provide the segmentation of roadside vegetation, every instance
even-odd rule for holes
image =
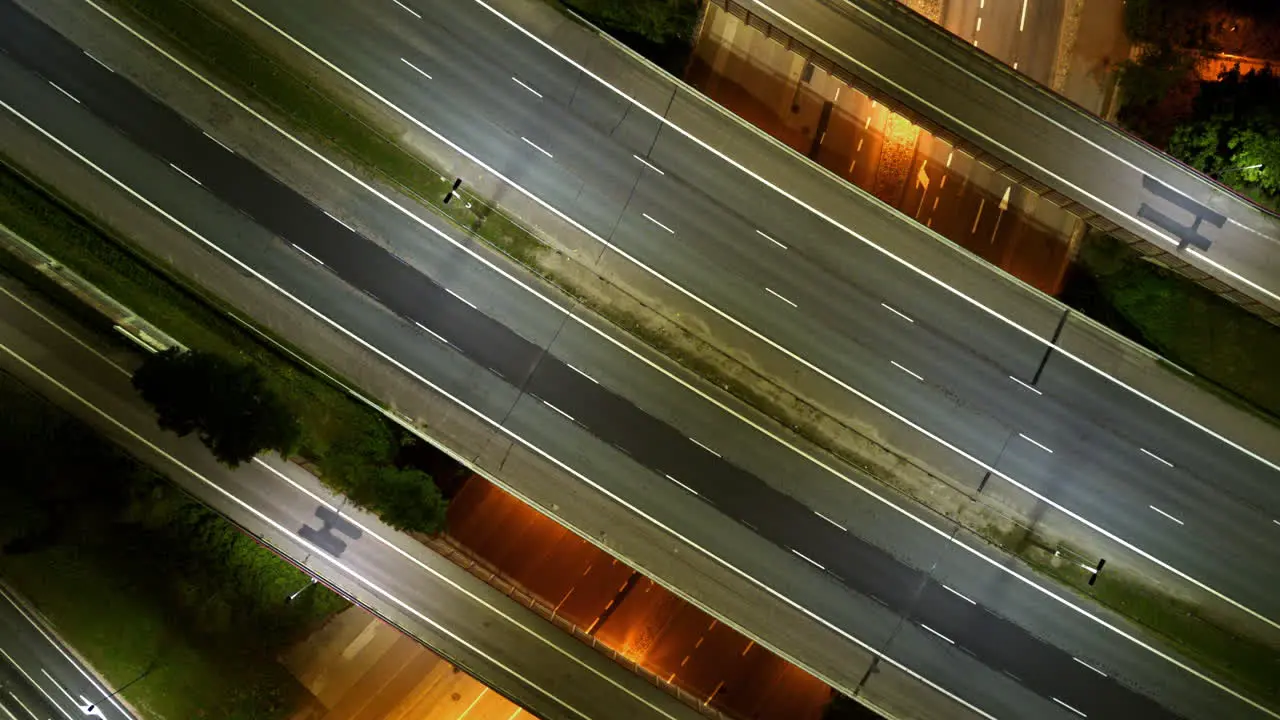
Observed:
[[[557,0],[549,0],[554,6],[562,4],[677,77],[682,76],[695,40],[694,35],[702,10],[702,0]]]
[[[279,64],[274,56],[184,1],[152,0],[111,0],[157,34],[173,39],[187,57],[194,59],[212,72],[222,86],[289,121],[293,130],[314,144],[342,155],[363,171],[415,198],[476,237],[512,257],[661,352],[817,442],[840,453],[814,419],[819,411],[797,398],[798,413],[781,395],[761,390],[736,369],[726,371],[718,350],[698,339],[682,344],[669,329],[655,330],[656,325],[616,299],[604,297],[547,270],[546,259],[554,252],[528,231],[468,193],[465,203],[442,204],[442,199],[451,182],[344,105],[340,105]],[[1172,635],[1180,631],[1178,615],[1184,608],[1154,602],[1113,607],[1141,624]],[[1010,553],[1026,558],[1023,543],[1008,541],[997,530],[984,535]],[[847,459],[894,488],[890,471],[844,455]],[[1228,659],[1214,665],[1232,673],[1241,666]],[[1210,631],[1230,639],[1229,633],[1206,623]],[[1056,577],[1046,566],[1037,565],[1041,572]],[[1117,310],[1112,313],[1118,321],[1124,318]],[[1215,649],[1229,645],[1216,642]]]
[[[45,615],[58,631],[115,688],[136,679],[123,697],[152,720],[185,720],[204,717],[231,720],[283,720],[304,707],[310,696],[275,657],[348,604],[322,585],[313,586],[289,604],[284,599],[309,583],[307,576],[181,490],[9,376],[0,374],[0,453],[5,459],[5,472],[0,473],[0,576]]]
[[[418,463],[448,483],[462,468],[355,399],[255,331],[230,319],[216,299],[205,297],[106,232],[90,224],[75,210],[0,164],[0,221],[89,281],[169,333],[194,352],[159,355],[148,361],[138,382],[144,396],[159,406],[162,425],[180,432],[197,432],[224,463],[235,465],[266,449],[290,451],[313,464],[326,484],[398,529],[432,534],[442,528],[447,504],[432,476],[400,460],[408,455],[438,458],[438,462]]]

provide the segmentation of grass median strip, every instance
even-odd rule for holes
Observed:
[[[181,490],[9,376],[0,373],[0,448],[7,462],[0,507],[0,572],[8,585],[37,607],[61,636],[116,688],[132,681],[123,696],[148,719],[175,720],[205,717],[284,720],[315,701],[275,657],[348,603],[321,585],[288,604],[283,599],[309,582],[307,576]]]
[[[110,0],[115,6],[126,9],[134,19],[172,42],[227,89],[287,120],[295,133],[352,161],[362,171],[398,188],[452,221],[460,228],[510,256],[596,312],[664,354],[858,466],[867,468],[877,479],[915,498],[920,496],[894,482],[892,471],[839,450],[818,427],[823,411],[801,399],[781,398],[782,393],[760,390],[754,385],[753,370],[728,372],[723,367],[737,360],[695,337],[681,327],[640,317],[640,310],[648,310],[641,302],[609,295],[608,291],[626,292],[605,280],[582,280],[584,273],[566,269],[567,263],[551,264],[558,255],[528,230],[479,199],[468,197],[466,202],[445,205],[442,200],[452,182],[350,109],[323,95],[302,78],[286,68],[278,58],[185,0]],[[1155,603],[1115,608],[1128,613],[1141,624],[1154,628],[1178,628],[1176,610]],[[1018,545],[1000,542],[1001,532],[987,534],[998,546],[1018,555]],[[1232,673],[1239,666],[1228,659],[1213,666]]]

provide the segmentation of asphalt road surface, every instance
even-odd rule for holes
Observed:
[[[33,305],[4,283],[0,285],[0,368],[67,410],[299,565],[438,652],[537,715],[549,719],[653,718],[657,720],[693,720],[701,715],[490,588],[461,569],[332,494],[307,472],[272,455],[232,470],[220,464],[194,437],[180,438],[157,427],[153,413],[132,387],[127,369],[137,360],[50,308]],[[41,672],[46,669],[71,697],[102,697],[54,647],[25,628],[0,598],[0,644],[64,711],[55,717],[82,718]],[[108,720],[130,717],[104,705]]]
[[[119,703],[108,697],[115,688],[105,688],[51,632],[34,612],[20,603],[8,588],[0,584],[0,710],[8,720],[43,720],[61,717],[112,720],[135,720],[135,716]]]
[[[471,291],[466,268],[452,264],[448,290],[325,214],[70,45],[5,4],[2,43],[9,53],[45,73],[40,80],[5,60],[0,65],[4,101],[35,117],[54,137],[67,136],[84,153],[159,199],[215,196],[240,211],[239,221],[223,213],[190,220],[211,227],[232,254],[242,254],[310,305],[373,334],[347,296],[327,291],[329,272],[373,296],[403,319],[383,343],[398,358],[497,416],[510,430],[577,461],[595,444],[618,448],[610,468],[623,477],[626,456],[668,479],[678,498],[687,490],[794,554],[793,562],[811,570],[812,582],[791,591],[801,600],[839,598],[837,623],[905,658],[932,679],[1002,716],[1071,717],[1066,704],[1097,716],[1168,717],[1172,714],[1132,688],[1153,692],[1190,717],[1210,717],[1226,705],[1244,716],[1252,711],[1142,649],[999,570],[963,540],[897,517],[822,517],[758,480],[763,474],[799,478],[826,473],[677,386],[582,331],[546,305],[532,304],[510,284],[488,277]],[[281,249],[256,245],[233,229],[246,216],[290,243],[292,266],[279,261]],[[161,160],[150,159],[107,135],[93,138],[91,110]],[[653,413],[674,413],[706,433],[692,436]],[[487,372],[450,372],[448,363],[460,355]],[[858,534],[895,547],[894,555],[844,530],[856,519]],[[543,335],[546,348],[509,329],[505,323],[520,325],[527,336]],[[830,577],[855,594],[834,590]],[[857,597],[875,597],[874,603],[855,603]]]
[[[908,105],[1126,229],[1166,250],[1179,249],[1186,260],[1269,306],[1280,309],[1280,267],[1274,260],[1280,235],[1280,220],[1239,196],[1021,76],[999,62],[974,51],[973,47],[894,3],[879,3],[862,0],[747,0],[745,6]]]
[[[832,243],[832,229],[807,211],[793,206],[638,110],[472,2],[425,4],[421,21],[395,3],[359,4],[328,0],[306,6],[257,0],[250,4],[277,26],[533,193],[668,278],[982,462],[968,480],[977,488],[987,468],[1011,478],[1268,618],[1280,619],[1280,598],[1271,590],[1280,579],[1280,481],[1280,473],[1131,394],[914,275],[870,248],[848,242]],[[862,232],[874,238],[904,231],[896,216],[868,203]],[[926,441],[908,438],[908,453]]]

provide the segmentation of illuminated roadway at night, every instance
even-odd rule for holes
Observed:
[[[14,115],[74,148],[300,298],[530,442],[567,462],[602,452],[615,464],[637,463],[742,521],[813,567],[812,582],[793,593],[797,601],[848,596],[832,625],[871,644],[997,717],[1075,717],[1073,707],[1091,716],[1171,717],[1168,711],[1128,688],[1145,687],[1185,717],[1265,716],[994,568],[941,533],[895,515],[857,518],[857,536],[768,488],[757,478],[769,475],[830,484],[830,474],[566,318],[553,303],[531,302],[528,292],[486,269],[371,196],[352,212],[383,232],[425,243],[447,271],[447,287],[403,264],[223,147],[4,2],[0,36],[8,56],[0,60],[0,98]],[[1255,534],[1239,528],[1271,519],[1221,493],[1210,493],[1189,471],[1244,467],[1261,494],[1267,476],[1237,452],[1053,354],[1033,391],[1008,375],[1032,378],[1045,355],[1043,347],[852,241],[843,241],[835,267],[876,266],[866,286],[845,283],[816,269],[832,228],[665,130],[649,160],[660,172],[634,160],[626,142],[646,151],[656,124],[637,113],[611,137],[594,133],[575,113],[619,115],[623,108],[610,93],[583,80],[570,113],[553,99],[572,95],[577,72],[469,3],[448,3],[433,19],[451,23],[430,82],[458,82],[458,67],[467,66],[467,77],[448,103],[423,101],[420,73],[395,60],[412,53],[390,34],[409,32],[394,3],[366,18],[337,3],[283,24],[366,70],[455,141],[509,160],[523,182],[588,225],[612,226],[622,205],[613,190],[637,187],[613,237],[716,302],[817,364],[856,379],[858,386],[976,452],[1003,444],[1009,429],[970,410],[940,407],[939,385],[951,383],[993,403],[984,410],[1013,418],[1026,444],[1012,444],[1000,467],[1028,483],[1039,473],[1061,479],[1085,452],[1107,464],[1079,469],[1063,502],[1191,574],[1265,609],[1271,545],[1259,540],[1243,554],[1256,563],[1238,576],[1206,540],[1232,547]],[[1194,544],[1146,506],[1147,490],[1202,498],[1182,522],[1217,523]],[[234,220],[199,208],[216,197],[294,245],[249,245],[219,225]],[[325,289],[334,276],[377,297],[394,315],[355,306]],[[589,176],[597,197],[580,198],[566,171],[534,164],[547,153]],[[788,248],[760,261],[768,245],[734,256],[760,225]],[[481,27],[500,52],[486,60],[466,52],[465,36]],[[1125,428],[1128,440],[1086,419],[1123,413],[1146,418]],[[868,205],[866,230],[905,227],[885,211]],[[963,346],[982,336],[992,357],[1017,365],[1014,373]],[[749,283],[783,264],[803,280],[779,274],[766,285]],[[530,125],[523,133],[488,125],[480,116]],[[1153,449],[1177,469],[1150,465],[1139,449]],[[888,349],[924,383],[876,354]],[[766,214],[755,226],[725,208]],[[521,67],[524,87],[513,83],[502,62]],[[737,273],[708,284],[708,266]],[[1157,472],[1166,473],[1147,487],[1127,487]],[[442,29],[425,22],[411,32],[428,36]],[[913,621],[894,630],[895,614]]]
[[[1232,192],[1030,81],[896,3],[871,0],[742,0],[745,7],[917,111],[1167,252],[1180,247],[1183,258],[1272,308],[1280,309],[1279,219]],[[1057,38],[1040,38],[1041,44],[1052,46]]]

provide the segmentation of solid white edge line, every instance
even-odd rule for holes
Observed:
[[[50,80],[47,80],[48,84],[73,101],[78,104],[82,104],[80,100],[57,84]]]
[[[700,496],[700,493],[699,493],[691,487],[680,481],[676,479],[669,474],[665,474],[665,477],[672,482],[676,484],[687,491],[697,496]]]
[[[723,457],[717,452],[701,442],[691,437],[690,436],[689,440],[700,447],[704,450],[719,458]]]
[[[403,3],[399,0],[392,0],[394,3],[417,18],[422,20],[422,15]]]
[[[768,240],[784,250],[788,249],[787,245],[779,241],[767,234],[757,229],[755,232]]]
[[[0,653],[27,678],[31,685],[35,687],[47,698],[50,703],[71,720],[75,720],[47,691],[37,681],[2,648],[0,648]]]
[[[236,152],[213,136],[206,132],[202,131],[202,134],[207,138],[215,143],[230,153],[234,154]]]
[[[948,449],[1102,535],[1120,544],[1140,556],[1273,627],[1280,629],[1280,624],[1168,563],[999,470],[891,409],[684,288],[598,235],[503,175],[438,132],[428,126],[249,8],[240,0],[231,0],[234,4],[358,87],[533,201],[682,294],[808,368],[894,417]],[[589,70],[574,62],[480,0],[473,0],[547,49],[629,100],[648,113],[737,168],[833,225],[953,294],[1046,346],[1053,348],[1120,386],[1127,389],[1280,472],[1280,467],[1217,434],[1132,388],[938,280],[842,225],[752,172],[602,80]],[[254,112],[206,79],[200,79],[249,111]],[[83,0],[96,7],[95,0]]]
[[[915,320],[909,316],[893,307],[881,301],[880,305],[884,308],[897,315],[907,321],[914,324]]]
[[[862,12],[875,22],[999,94],[1003,95],[1017,106],[1043,118],[1068,134],[1076,137],[1143,176],[1149,174],[1143,169],[1024,103],[986,80],[968,72],[944,56],[854,5],[850,4],[852,8]],[[909,91],[845,53],[773,8],[762,0],[752,0],[758,5],[810,37],[859,66],[865,71],[896,87],[899,93],[931,107],[955,126],[965,128],[971,133],[999,145],[999,143],[952,115],[943,111],[922,97]],[[1181,241],[1079,186],[1006,146],[1002,146],[1006,152],[1026,165],[1044,172],[1081,195],[1110,210],[1168,244],[1176,247],[1181,245]],[[1202,253],[1186,248],[1204,261],[1275,300],[1280,301],[1280,295],[1209,258]],[[1203,204],[1172,185],[1156,178],[1161,183],[1198,204]]]
[[[1052,449],[1040,442],[1030,437],[1025,434],[1020,432],[1019,436],[1025,440],[1035,445],[1041,449],[1051,454],[1055,453]]]
[[[824,566],[805,555],[797,550],[793,548],[789,548],[792,553],[816,567],[821,570],[825,571],[826,569]]]
[[[108,692],[93,675],[83,668],[78,661],[69,654],[62,646],[58,640],[42,627],[40,623],[33,617],[1,587],[0,593],[10,605],[14,607],[23,618],[36,629],[43,638],[74,668],[81,674],[91,687],[105,696]],[[129,716],[124,707],[114,698],[109,698],[112,705],[122,714]],[[16,667],[23,669],[6,653],[0,648],[0,653],[4,653],[5,657]],[[52,325],[57,326],[42,315],[39,316]],[[77,338],[77,342],[84,343]],[[36,684],[33,679],[32,684]],[[99,354],[105,360],[107,359]]]
[[[974,606],[978,605],[975,601],[945,584],[942,584],[942,587],[949,592],[960,598],[965,601]]]
[[[1,100],[0,105],[82,162],[189,234],[343,334],[449,400],[466,409],[484,422],[668,534],[682,538],[688,545],[760,589],[934,690],[988,720],[997,720],[994,716],[939,685],[913,669],[846,631],[698,544],[693,542],[552,455],[491,419],[380,350],[354,333],[309,306],[162,209]],[[399,205],[331,160],[288,133],[270,120],[236,98],[113,15],[93,0],[84,1],[94,9],[159,54],[180,67],[210,88],[327,165],[430,231],[459,248],[509,281],[570,316],[581,325],[761,432],[789,447],[795,448],[757,424],[750,421],[600,330],[543,296],[488,260]],[[866,488],[861,486],[807,454],[801,454],[917,523],[942,536],[946,535]],[[233,0],[237,6],[327,64],[325,60],[238,1]],[[675,594],[696,605],[695,600],[675,586],[666,586]],[[776,646],[769,648],[781,657],[800,663]],[[416,432],[427,442],[432,440],[410,424],[406,429]],[[334,67],[335,71],[356,82],[340,70]],[[739,631],[749,635],[745,628],[738,626]],[[830,684],[839,684],[828,678],[823,678]]]
[[[430,80],[434,79],[431,75],[427,73],[405,58],[401,57],[401,61],[423,76]]]
[[[576,372],[592,382],[598,385],[599,383],[595,378],[573,365],[566,362],[565,365]]]
[[[1088,716],[1086,714],[1071,706],[1056,697],[1052,697],[1051,699],[1058,704],[1074,713],[1082,718],[1086,718]]]
[[[1109,677],[1106,673],[1090,664],[1084,661],[1077,657],[1073,656],[1073,660],[1077,663],[1085,667],[1103,677]]]
[[[444,288],[446,292],[473,309],[478,309],[476,305],[466,299],[456,292],[448,288]]]
[[[109,66],[87,51],[82,50],[83,53],[99,65],[115,75],[115,71]]]
[[[512,80],[539,98],[543,98],[542,94],[515,76],[511,76]]]
[[[642,212],[642,216],[666,231],[671,234],[675,234],[674,230],[657,220],[651,216],[646,212]]]
[[[34,714],[26,704],[11,691],[7,692],[13,700],[18,703],[32,720],[42,720]],[[4,710],[6,716],[12,720],[19,720],[7,707],[0,705],[0,710]]]
[[[322,266],[326,266],[324,262],[314,255],[295,243],[290,242],[290,245],[300,252],[302,253],[315,262]]]
[[[889,362],[902,371],[910,375],[919,381],[923,382],[924,378],[920,375],[914,372],[897,362],[892,360]]]
[[[576,423],[576,421],[571,415],[545,400],[538,398],[540,402],[541,402],[549,408],[563,416],[569,420]]]
[[[509,273],[401,206],[373,187],[350,173],[331,160],[285,131],[271,121],[209,80],[116,17],[93,0],[84,1],[117,25],[159,54],[180,67],[216,92],[340,174],[400,212],[404,215],[465,252],[509,281],[529,292],[537,298],[567,314],[582,326],[608,342],[613,344],[652,368],[665,375],[711,404],[794,452],[825,471],[925,529],[951,542],[999,571],[1008,574],[1029,588],[1051,599],[1066,608],[1127,640],[1178,668],[1225,693],[1278,720],[1280,715],[1176,658],[1147,643],[1143,640],[1093,614],[1043,586],[994,560],[976,549],[967,545],[954,536],[937,529],[925,521],[858,482],[809,452],[801,449],[671,373],[650,359],[640,354],[540,294]],[[103,171],[80,154],[0,100],[0,105],[17,115],[25,122],[82,161],[198,239],[214,248],[296,303],[303,306],[339,331],[434,390],[467,409],[488,424],[494,425],[497,430],[516,439],[519,442],[607,497],[636,513],[664,531],[678,537],[680,535],[538,447],[509,431],[398,362],[361,338],[302,303],[284,290],[246,266],[147,200],[127,186]],[[786,595],[750,575],[697,544],[686,540],[691,546],[781,601],[954,701],[990,720],[996,718],[973,704],[936,684],[916,671],[866,643],[796,602]],[[418,121],[246,6],[240,0],[231,0],[239,8],[292,42],[316,59],[394,109],[416,124],[473,161],[480,162],[443,136]],[[481,1],[473,0],[518,30],[597,80],[600,79]],[[1270,621],[1135,547],[1132,550],[1269,623]],[[782,194],[862,241],[870,243],[861,237],[776,188]],[[1033,338],[1039,337],[985,307],[976,305]],[[1125,385],[1065,352],[1062,353],[1127,389]],[[771,648],[778,655],[803,666],[776,646]],[[1085,520],[1064,508],[1058,508],[1081,522],[1093,526]],[[532,194],[527,197],[553,211],[555,210]],[[691,602],[694,600],[673,587],[668,588]],[[651,272],[654,272],[635,259],[622,253],[639,266]],[[706,303],[674,284],[671,285],[694,299]],[[972,303],[973,301],[938,282],[938,284]],[[680,132],[705,146],[705,144],[673,125]],[[606,83],[601,82],[635,103],[635,101]],[[824,677],[828,684],[838,685],[836,681]],[[744,169],[752,177],[767,184],[765,181]],[[670,281],[655,272],[655,276],[669,283]],[[900,259],[898,261],[918,272],[920,272]],[[644,108],[648,112],[666,122],[665,119]],[[743,523],[752,529],[755,529],[748,521]],[[1123,544],[1125,542],[1115,536],[1110,536]],[[871,245],[881,252],[886,252],[877,246]],[[565,220],[576,225],[569,217]],[[512,186],[526,193],[517,185]],[[422,434],[425,441],[431,439]],[[726,158],[726,162],[737,165]],[[1097,529],[1104,534],[1108,531]],[[738,629],[749,635],[743,628]],[[481,163],[489,171],[493,170]],[[789,354],[783,347],[780,350]]]
[[[1171,468],[1175,467],[1172,463],[1159,456],[1144,448],[1139,447],[1140,451],[1145,454],[1151,457],[1167,466]]]
[[[169,163],[169,166],[184,176],[189,180],[198,186],[203,187],[202,183],[193,176],[179,167],[173,163]]]
[[[549,152],[524,136],[522,135],[520,139],[549,158],[555,157]]]
[[[139,434],[71,389],[1,343],[0,349],[102,418],[207,486],[309,552],[324,558],[326,563],[338,569],[364,586],[481,657],[544,694],[554,702],[570,710],[585,720],[591,720],[589,716],[534,683],[466,641],[442,625],[363,576],[340,560],[329,555],[320,548],[293,532],[209,479]],[[442,580],[487,609],[571,658],[572,654],[565,651],[478,597],[474,596],[444,576],[434,573]],[[595,673],[615,685],[609,677]],[[657,708],[658,713],[672,717]],[[593,668],[578,662],[594,672]],[[641,700],[627,689],[621,688]]]
[[[350,232],[354,234],[359,234],[353,227],[344,221],[327,211],[321,211],[327,216],[334,221],[340,224]]]
[[[796,303],[787,298],[768,287],[764,287],[766,291],[794,308],[798,307]]]
[[[633,154],[633,158],[634,158],[646,166],[650,169],[659,174],[665,176],[665,172],[660,169],[645,159],[636,154]]]
[[[501,13],[483,0],[472,0],[496,17],[586,75],[731,166],[838,229],[976,308],[997,319],[1041,345],[1052,349],[1105,379],[1278,472],[1280,466],[1238,443],[1164,404],[1017,323],[938,279],[844,225],[721,152],[622,91]],[[239,0],[232,0],[240,7],[355,84],[473,161],[478,160],[360,82],[247,7]],[[825,372],[679,286],[603,239],[597,238],[603,244],[724,318],[821,374]],[[1280,624],[1267,618],[1152,557],[1147,558],[1280,630]],[[591,233],[544,202],[529,195],[532,199],[586,232]],[[1129,345],[1149,353],[1136,344]],[[672,77],[673,83],[682,84],[679,80]],[[709,107],[719,107],[707,101]],[[1150,353],[1165,362],[1158,354]]]
[[[918,626],[940,638],[950,644],[954,646],[955,642],[951,639],[938,631],[923,623],[917,623]]]
[[[1043,395],[1043,392],[1037,388],[1021,380],[1014,376],[1010,375],[1009,378],[1020,385],[1029,390],[1039,395]]]
[[[1175,522],[1180,525],[1186,525],[1182,520],[1163,510],[1153,505],[1149,505],[1149,508],[1158,513]]]
[[[818,511],[814,510],[815,515],[844,532],[848,532],[847,528],[829,517]]]
[[[433,336],[438,340],[446,345],[453,346],[453,344],[443,336],[415,320],[414,323],[417,327],[425,331]]]

